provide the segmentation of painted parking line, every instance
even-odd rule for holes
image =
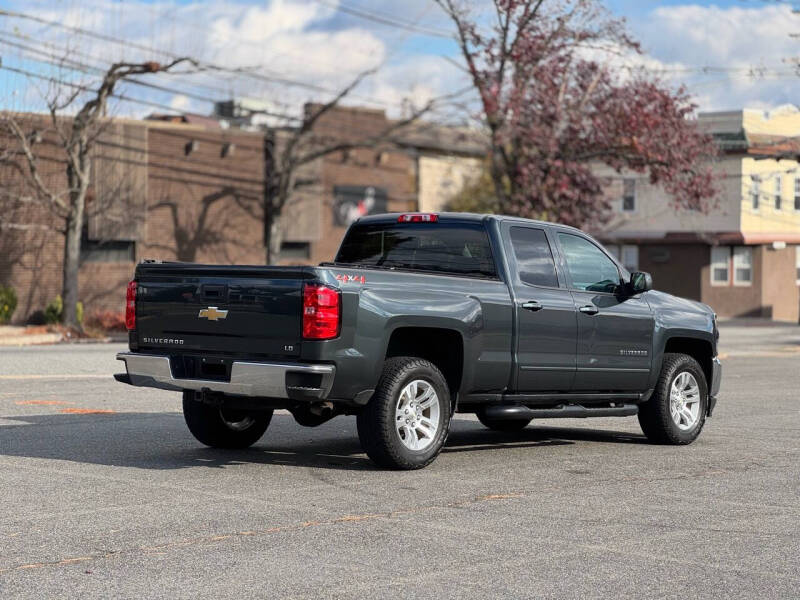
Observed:
[[[28,400],[26,401],[18,401],[14,403],[17,405],[26,405],[49,406],[55,406],[75,404],[73,402],[53,400]]]

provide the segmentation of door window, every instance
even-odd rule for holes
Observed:
[[[525,227],[511,227],[510,234],[512,245],[516,259],[520,281],[528,284],[546,287],[559,287],[552,253],[544,231],[540,229],[536,229]]]
[[[572,284],[575,289],[597,292],[615,293],[620,285],[620,275],[615,263],[595,245],[584,238],[572,234],[559,233],[559,239],[564,255]]]

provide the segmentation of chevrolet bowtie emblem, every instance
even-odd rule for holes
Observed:
[[[206,309],[202,309],[199,311],[198,318],[205,318],[211,321],[223,320],[227,317],[229,310],[220,310],[216,307],[211,306]]]

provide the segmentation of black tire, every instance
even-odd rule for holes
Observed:
[[[197,392],[188,390],[183,392],[183,412],[186,423],[190,431],[197,440],[203,444],[214,448],[241,449],[249,447],[262,437],[269,425],[272,417],[273,410],[255,412],[221,408],[217,406],[202,403],[195,399]],[[232,426],[235,422],[240,425]]]
[[[446,440],[449,430],[451,413],[450,393],[445,378],[436,366],[427,360],[411,357],[397,357],[386,360],[376,391],[368,403],[357,416],[357,426],[360,443],[365,452],[377,465],[388,468],[404,470],[420,469],[431,463],[439,454]],[[421,380],[431,385],[438,398],[439,412],[438,427],[428,446],[421,450],[412,450],[404,444],[396,424],[396,408],[402,391],[407,385],[416,380]]]
[[[499,419],[488,417],[480,410],[477,414],[478,420],[486,427],[492,430],[504,432],[511,432],[520,431],[529,425],[532,419]]]
[[[665,353],[661,371],[654,393],[648,401],[640,406],[638,417],[642,429],[647,438],[653,443],[675,445],[685,445],[694,441],[699,435],[705,423],[708,405],[708,388],[705,374],[696,360],[690,356],[678,353]],[[670,393],[673,382],[684,372],[690,373],[698,384],[700,396],[697,420],[688,430],[681,429],[671,416],[670,404],[671,402]]]

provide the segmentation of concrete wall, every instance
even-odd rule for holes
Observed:
[[[684,245],[672,244],[665,245],[653,244],[639,246],[639,269],[652,275],[655,289],[693,300],[701,300],[702,295],[700,277],[703,268],[707,265],[709,255],[708,246],[701,244],[688,244]]]
[[[644,244],[639,246],[639,268],[653,275],[655,289],[709,304],[722,317],[762,317],[795,323],[800,322],[800,287],[797,283],[796,268],[796,254],[798,246],[789,244],[785,249],[774,250],[771,245],[751,245],[753,253],[753,280],[751,285],[712,285],[710,277],[710,245],[698,243],[693,244]]]
[[[440,155],[423,155],[418,158],[419,212],[441,212],[444,208],[445,204],[467,185],[475,181],[480,175],[484,166],[484,161],[478,158]]]
[[[762,253],[761,268],[765,274],[763,281],[762,303],[771,313],[772,318],[776,320],[800,323],[800,287],[797,283],[796,268],[796,252],[800,246],[794,245],[787,245],[785,249],[775,250],[767,246]]]
[[[741,159],[737,157],[725,157],[715,165],[720,191],[713,209],[706,213],[676,209],[671,198],[662,187],[650,184],[646,176],[636,173],[619,174],[607,167],[596,167],[595,172],[610,179],[604,191],[612,204],[611,220],[598,232],[604,239],[645,238],[662,238],[666,232],[719,232],[739,230],[742,199]],[[636,210],[632,212],[622,212],[623,179],[629,177],[636,180]]]

